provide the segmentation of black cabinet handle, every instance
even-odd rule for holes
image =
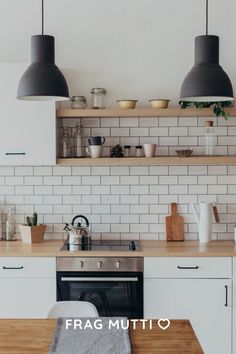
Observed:
[[[225,307],[229,306],[228,305],[228,287],[229,286],[225,285]]]
[[[19,270],[25,268],[23,266],[17,267],[9,267],[3,266],[2,268],[5,270]]]
[[[8,156],[8,155],[12,156],[10,155],[26,155],[26,153],[24,152],[8,152],[4,153]]]
[[[183,270],[188,269],[199,269],[199,266],[177,266],[178,269],[185,269]]]

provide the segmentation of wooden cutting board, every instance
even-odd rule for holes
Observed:
[[[184,224],[183,217],[178,215],[177,212],[177,204],[175,203],[171,203],[171,215],[166,217],[165,219],[166,225],[166,240],[169,241],[184,241]]]

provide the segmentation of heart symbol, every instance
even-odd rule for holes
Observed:
[[[168,319],[159,319],[158,321],[158,325],[162,330],[166,330],[170,325],[170,320]]]

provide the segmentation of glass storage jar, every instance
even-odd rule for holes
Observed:
[[[71,101],[71,109],[83,109],[87,108],[86,99],[86,97],[84,96],[72,96]]]
[[[136,149],[135,154],[136,157],[142,157],[142,146],[136,146],[135,149]]]
[[[94,109],[104,109],[105,107],[105,97],[107,92],[106,89],[102,88],[92,88],[90,92],[92,96],[91,97],[91,108]]]

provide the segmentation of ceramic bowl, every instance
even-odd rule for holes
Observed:
[[[134,109],[136,107],[136,103],[139,101],[136,100],[117,100],[118,106],[119,108],[124,109]]]
[[[183,149],[181,150],[176,150],[177,155],[180,157],[190,157],[192,155],[193,151],[194,150],[186,149],[185,150]]]
[[[156,109],[160,109],[167,108],[170,100],[166,99],[153,99],[148,101],[150,102],[152,108]]]

